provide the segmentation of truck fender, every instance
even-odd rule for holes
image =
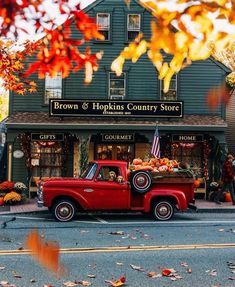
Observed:
[[[179,210],[187,210],[188,205],[187,204],[187,200],[185,195],[182,191],[178,190],[163,190],[159,192],[159,190],[155,192],[150,192],[145,194],[144,207],[144,212],[148,213],[151,212],[152,202],[155,201],[164,200],[168,200],[172,201]]]
[[[48,190],[44,197],[44,206],[51,207],[52,207],[53,203],[59,198],[65,198],[65,197],[69,198],[79,205],[82,209],[90,209],[91,207],[87,200],[80,194],[70,189],[64,189],[58,188],[55,190]],[[52,192],[53,193],[53,197],[49,196],[47,197],[46,194],[48,194]]]

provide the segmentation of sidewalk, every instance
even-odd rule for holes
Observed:
[[[0,207],[0,215],[15,214],[27,213],[38,212],[47,211],[47,208],[38,208],[37,206],[36,199],[27,199],[25,203],[23,204],[16,205],[10,206]],[[198,200],[200,199],[196,200],[196,205],[198,209],[197,212],[202,212],[200,213],[207,212],[217,212],[224,213],[228,212],[231,213],[235,212],[235,206],[230,202],[224,202],[220,205],[217,205],[216,203],[204,200]]]

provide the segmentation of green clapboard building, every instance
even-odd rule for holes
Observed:
[[[54,78],[47,77],[43,80],[39,80],[36,74],[29,77],[38,83],[38,92],[31,94],[22,95],[10,94],[10,115],[6,122],[7,134],[7,180],[22,181],[28,184],[31,192],[35,191],[34,182],[37,177],[77,176],[84,168],[88,160],[97,159],[118,159],[130,162],[135,158],[141,158],[147,160],[151,156],[150,152],[155,129],[159,127],[161,156],[175,159],[188,164],[200,178],[211,181],[218,179],[220,172],[220,167],[226,151],[225,131],[227,126],[225,119],[225,108],[222,104],[215,110],[211,111],[206,104],[206,96],[211,88],[224,84],[226,75],[230,72],[228,68],[212,59],[196,62],[178,73],[172,79],[169,92],[164,95],[162,84],[154,67],[146,55],[142,56],[137,63],[126,62],[123,73],[119,78],[110,69],[111,63],[128,44],[142,31],[147,39],[151,36],[150,27],[152,15],[135,1],[131,2],[130,10],[122,0],[99,0],[86,7],[85,12],[95,18],[99,26],[100,31],[104,36],[104,40],[95,40],[89,44],[93,53],[103,51],[104,55],[90,85],[84,85],[84,72],[71,73],[68,78],[62,79],[60,73]]]

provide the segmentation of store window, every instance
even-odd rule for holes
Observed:
[[[62,152],[62,146],[61,142],[48,142],[44,141],[46,142],[31,142],[31,168],[32,166],[31,176],[42,177],[58,177],[62,176],[62,168],[64,160],[64,155]]]
[[[45,95],[44,102],[45,104],[49,104],[49,99],[54,99],[61,98],[62,96],[62,74],[60,73],[58,73],[54,76],[56,77],[51,77],[47,74],[46,73],[45,80]]]
[[[126,75],[127,74],[123,73],[119,76],[116,75],[116,73],[109,72],[109,98],[115,100],[122,100],[125,98],[126,92]]]
[[[110,145],[104,144],[100,144],[96,146],[96,150],[95,155],[96,155],[96,159],[118,160],[123,160],[128,162],[132,162],[134,158],[134,145],[132,144],[108,144]]]
[[[99,33],[103,35],[104,37],[104,39],[102,40],[97,39],[97,41],[110,41],[110,14],[108,13],[97,13],[96,17],[96,21],[98,28]]]
[[[134,40],[139,34],[140,33],[141,23],[141,15],[139,14],[128,14],[127,17],[127,40],[130,41]]]
[[[194,143],[180,142],[178,143],[173,143],[171,146],[171,150],[172,158],[173,158],[189,167],[190,169],[194,171],[195,175],[199,177],[203,177],[204,176],[203,165],[203,144],[201,143]]]
[[[177,100],[177,76],[178,75],[174,74],[170,82],[170,84],[168,92],[164,93],[163,88],[164,90],[164,85],[162,79],[160,82],[160,99],[164,101],[173,101]]]

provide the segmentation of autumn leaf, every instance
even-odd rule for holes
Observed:
[[[167,276],[165,277],[171,276],[169,275],[173,272],[172,271],[171,269],[162,269],[161,274],[162,272],[162,276]]]
[[[126,280],[126,278],[124,277],[120,277],[119,279],[115,281],[105,280],[105,282],[110,284],[112,287],[116,287],[123,286],[125,284]]]
[[[130,267],[135,270],[143,272],[146,271],[140,266],[138,266],[131,264],[130,263]]]
[[[41,238],[37,231],[32,231],[27,235],[26,242],[26,247],[31,250],[32,254],[33,257],[48,270],[57,274],[59,274],[63,269],[59,262],[59,247],[58,243],[50,241],[47,242],[41,239]]]

